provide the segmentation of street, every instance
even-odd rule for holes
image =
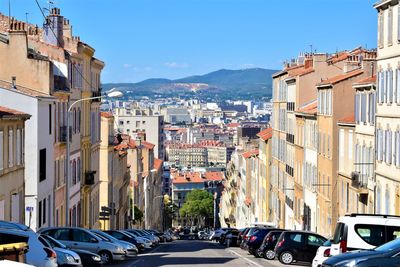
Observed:
[[[268,261],[264,259],[256,258],[238,247],[226,248],[214,242],[206,241],[201,241],[180,240],[170,243],[164,243],[150,252],[144,254],[140,254],[135,260],[118,263],[108,266],[117,267],[147,267],[170,266],[177,266],[182,267],[195,265],[200,266],[214,267],[221,266],[232,266],[236,267],[249,266],[263,267],[270,266],[286,266],[281,264],[277,260],[273,261]],[[296,266],[309,266],[304,264]]]

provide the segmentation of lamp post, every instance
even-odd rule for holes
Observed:
[[[144,186],[143,184],[144,189],[145,205],[144,216],[145,214],[144,223],[144,228],[145,230],[148,225],[148,206],[149,208],[148,199],[148,193],[149,189],[147,185],[147,177],[145,177],[144,180]],[[151,174],[157,172],[157,169],[154,169],[150,170],[150,172]]]
[[[66,155],[66,159],[67,165],[65,187],[66,185],[65,196],[65,214],[66,224],[68,227],[69,223],[69,184],[71,172],[70,167],[70,120],[69,118],[70,112],[73,106],[80,102],[98,99],[107,98],[117,98],[123,96],[123,93],[114,88],[104,93],[106,94],[105,95],[93,97],[85,98],[77,100],[72,103],[68,105],[66,120],[67,126],[67,137],[66,144],[67,142]]]

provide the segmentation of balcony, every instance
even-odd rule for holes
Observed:
[[[100,88],[99,87],[98,91],[93,91],[92,93],[92,97],[98,97],[102,96],[102,89]],[[94,102],[101,102],[101,98],[98,98],[96,99],[91,100]]]
[[[353,188],[357,189],[359,194],[368,194],[368,180],[366,175],[364,175],[357,171],[353,171],[351,174],[351,178],[352,182],[351,184]]]
[[[69,93],[70,91],[70,87],[69,80],[65,77],[54,75],[54,84],[53,88],[54,92],[65,92]]]
[[[84,181],[84,185],[93,185],[94,183],[94,176],[96,172],[97,171],[87,171],[85,174]]]

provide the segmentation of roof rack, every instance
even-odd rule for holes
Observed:
[[[349,214],[344,215],[346,216],[352,217],[363,216],[372,216],[376,217],[391,218],[400,218],[400,216],[395,215],[379,214],[375,214],[359,213],[353,213]]]

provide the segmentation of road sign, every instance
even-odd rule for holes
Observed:
[[[101,212],[100,211],[99,216],[106,217],[110,216],[110,213],[108,212]]]
[[[32,212],[34,208],[30,206],[27,206],[26,209],[27,212]]]

